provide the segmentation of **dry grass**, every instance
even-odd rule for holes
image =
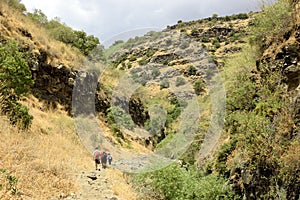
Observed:
[[[137,198],[136,194],[132,192],[132,189],[130,185],[123,181],[126,179],[126,178],[122,172],[114,170],[115,169],[107,169],[106,177],[112,182],[112,189],[115,195],[116,195],[122,199],[131,200],[137,200]]]
[[[79,68],[82,64],[85,58],[77,49],[58,41],[50,39],[51,38],[48,33],[46,29],[37,24],[31,20],[25,15],[10,8],[4,2],[0,2],[0,10],[2,14],[0,17],[0,29],[3,37],[10,39],[16,40],[24,44],[32,50],[35,54],[39,54],[40,49],[46,50],[48,54],[48,64],[51,64],[55,66],[59,64],[63,64],[69,67]],[[19,30],[24,30],[31,34],[32,39],[23,35]]]
[[[24,132],[17,129],[11,126],[6,118],[1,117],[0,124],[1,128],[0,132],[1,136],[0,143],[0,169],[5,169],[13,176],[18,179],[17,188],[21,195],[12,195],[10,190],[6,190],[7,181],[1,173],[0,183],[4,186],[0,192],[0,199],[49,199],[50,197],[57,196],[61,193],[68,194],[77,190],[78,188],[75,181],[77,173],[82,170],[87,169],[89,164],[92,162],[88,152],[84,149],[76,135],[73,124],[73,120],[60,111],[42,111],[37,108],[31,108],[31,113],[34,117],[33,124],[31,130]]]
[[[87,171],[94,168],[94,164],[89,152],[85,148],[82,144],[76,133],[73,121],[62,109],[52,110],[45,110],[45,106],[34,97],[30,97],[24,104],[30,108],[30,112],[34,117],[33,123],[30,130],[26,131],[21,131],[11,125],[6,117],[0,116],[1,136],[0,141],[0,199],[49,199],[52,197],[57,197],[62,193],[67,194],[75,193],[81,189],[78,181],[77,183],[77,176],[83,171]],[[106,177],[112,182],[114,194],[123,199],[136,199],[136,194],[132,192],[131,186],[126,182],[122,172],[112,169],[107,169]],[[7,171],[6,174],[17,178],[18,182],[16,188],[19,195],[13,195],[13,190],[5,187],[10,185],[8,179],[2,171],[3,169]]]

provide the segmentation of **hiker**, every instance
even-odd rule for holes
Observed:
[[[109,152],[107,157],[109,165],[111,165],[112,161],[112,157],[110,153]]]
[[[100,164],[100,157],[101,153],[98,149],[98,147],[96,147],[94,152],[93,153],[93,157],[95,161],[95,167],[97,171],[98,169],[98,164]],[[100,168],[99,169],[100,171]]]
[[[106,167],[107,159],[107,155],[105,151],[103,151],[101,155],[101,159],[102,167],[103,168],[105,169]]]

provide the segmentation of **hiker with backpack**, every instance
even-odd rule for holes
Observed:
[[[112,161],[112,157],[110,153],[109,152],[107,157],[109,165],[111,165]]]
[[[104,150],[101,155],[101,158],[102,168],[106,169],[104,168],[106,168],[107,158],[107,154]]]
[[[98,148],[99,147],[96,147],[94,152],[93,153],[93,157],[95,161],[95,167],[97,171],[98,169],[98,164],[100,164],[100,159],[101,153]],[[100,171],[100,168],[99,169]]]

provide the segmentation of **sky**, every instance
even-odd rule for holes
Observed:
[[[172,25],[176,24],[178,20],[187,21],[195,20],[211,16],[214,14],[221,16],[242,13],[246,13],[259,10],[261,0],[173,0],[53,0],[49,1],[37,0],[20,0],[26,6],[27,11],[31,12],[35,9],[40,9],[47,15],[48,19],[52,19],[57,16],[67,25],[77,30],[83,30],[89,34],[98,37],[102,44],[108,44],[117,39],[127,39],[136,35],[141,35],[151,30],[160,30],[167,27],[167,25]]]

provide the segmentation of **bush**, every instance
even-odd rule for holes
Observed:
[[[34,12],[32,13],[28,12],[27,15],[30,18],[37,23],[41,25],[46,25],[48,22],[47,16],[39,9],[34,9]]]
[[[12,42],[4,46],[0,46],[0,100],[1,112],[7,115],[12,123],[12,124],[16,124],[21,128],[27,129],[30,125],[32,121],[33,117],[28,113],[28,108],[20,104],[19,101],[29,94],[30,88],[33,84],[32,75],[27,63],[25,62],[23,53],[19,52],[17,44]]]
[[[210,41],[211,40],[207,37],[202,37],[201,42],[202,42],[206,43]]]
[[[196,75],[197,70],[193,65],[189,65],[185,72],[187,75],[191,76],[192,75]]]
[[[217,49],[221,47],[220,43],[218,38],[215,38],[212,42],[212,43],[215,47]]]
[[[177,77],[175,83],[176,87],[181,86],[186,84],[186,82],[184,78],[182,77]]]
[[[137,62],[139,63],[137,64],[141,65],[145,65],[150,61],[146,58],[143,58]]]
[[[196,94],[198,95],[202,94],[200,93],[206,90],[205,89],[206,85],[202,79],[200,80],[195,81],[194,85],[194,89]]]
[[[121,107],[115,106],[109,107],[107,116],[108,118],[108,123],[116,127],[115,125],[117,124],[120,126],[124,126],[122,127],[126,128],[130,130],[133,130],[135,126],[135,125],[132,119],[131,118],[130,114],[126,113]],[[119,130],[118,128],[114,128],[115,130]]]
[[[135,177],[135,181],[139,184],[140,187],[145,187],[150,190],[150,188],[154,188],[155,192],[160,194],[164,196],[164,199],[175,200],[185,200],[200,199],[204,200],[219,199],[238,199],[238,196],[233,193],[230,188],[226,179],[217,176],[212,174],[205,177],[201,172],[196,169],[190,168],[187,170],[177,165],[173,164],[161,170],[150,173],[139,175]]]
[[[169,88],[170,85],[168,80],[167,79],[163,79],[160,83],[160,89],[167,88]]]
[[[158,77],[161,73],[159,69],[157,68],[153,68],[151,74],[153,78],[154,78]]]
[[[131,56],[129,59],[130,62],[136,61],[137,60],[136,56]]]
[[[27,14],[31,19],[44,27],[50,32],[50,36],[56,40],[60,41],[66,44],[69,44],[77,48],[81,51],[81,53],[87,56],[95,49],[99,46],[100,43],[98,38],[92,35],[88,35],[83,31],[78,31],[74,30],[70,27],[62,23],[61,23],[59,18],[55,18],[52,20],[48,21],[47,17],[41,10],[35,9],[33,13],[27,13]],[[100,56],[103,61],[104,56],[102,51]],[[98,54],[100,52],[96,50]]]

